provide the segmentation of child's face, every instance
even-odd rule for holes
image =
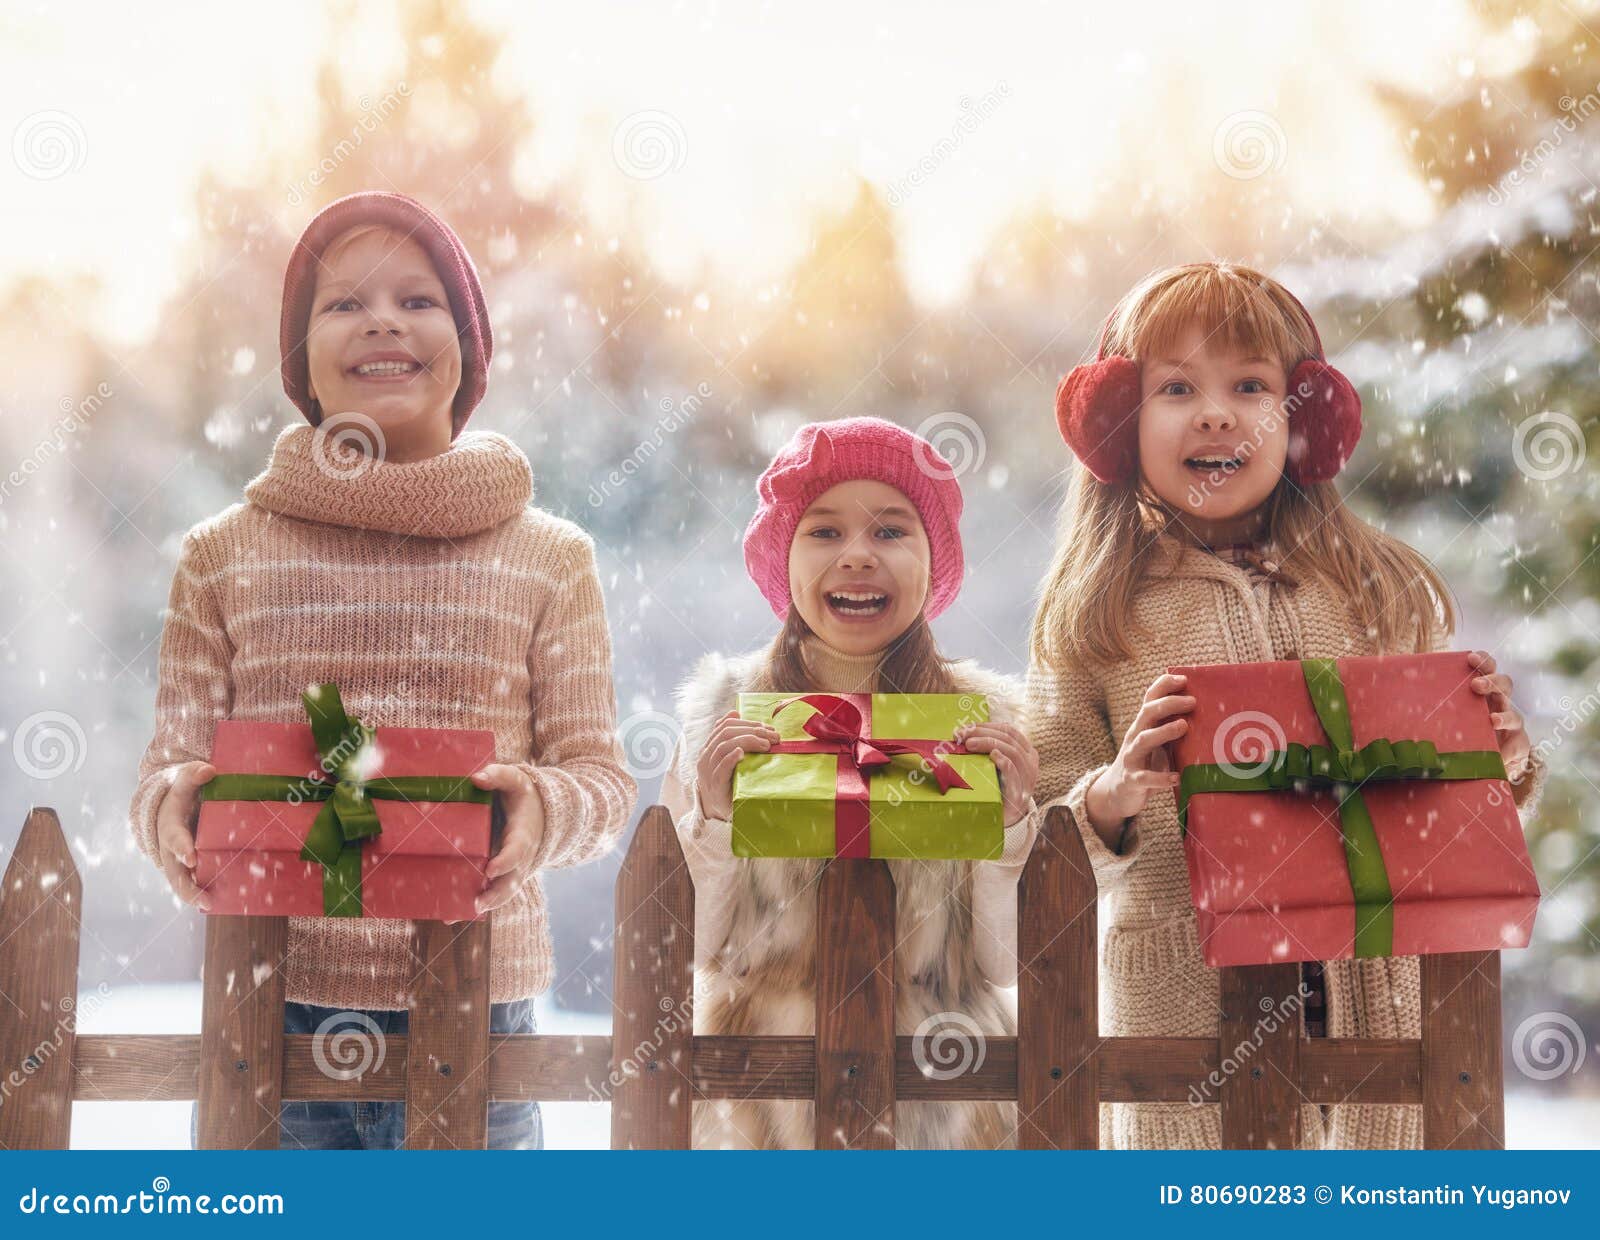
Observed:
[[[915,506],[898,489],[875,480],[853,480],[835,485],[817,498],[802,516],[791,544],[789,573],[792,602],[813,632],[833,648],[855,655],[880,651],[907,630],[922,610],[929,587],[931,549]]]
[[[1167,505],[1201,523],[1223,522],[1251,514],[1271,495],[1282,474],[1287,455],[1289,430],[1283,407],[1287,382],[1282,366],[1275,360],[1207,341],[1199,327],[1193,327],[1155,357],[1141,363],[1142,402],[1138,422],[1140,471],[1144,480]]]
[[[307,341],[309,383],[326,419],[345,413],[358,412],[376,421],[384,435],[404,438],[413,434],[419,425],[442,418],[448,435],[452,403],[461,379],[462,363],[457,331],[445,289],[425,251],[417,242],[382,231],[361,236],[319,268]]]

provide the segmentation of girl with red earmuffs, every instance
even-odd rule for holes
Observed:
[[[1108,1036],[1218,1037],[1219,975],[1201,960],[1165,745],[1183,734],[1195,700],[1169,666],[1412,652],[1446,648],[1455,617],[1447,585],[1424,556],[1352,513],[1333,483],[1361,436],[1361,401],[1349,381],[1328,363],[1309,313],[1283,285],[1249,268],[1210,261],[1157,271],[1124,296],[1103,327],[1097,360],[1063,378],[1055,405],[1060,432],[1080,462],[1032,629],[1028,703],[1029,734],[1041,755],[1037,802],[1065,805],[1080,831],[1107,904],[1101,962],[1103,1033]],[[1306,1031],[1337,1037],[1419,1038],[1420,974],[1417,957],[1333,961],[1304,967]],[[1114,1105],[1102,1109],[1101,1146],[1109,1148],[1216,1148],[1221,1129],[1215,1092],[1185,1102]],[[1420,1106],[1348,1105],[1302,1108],[1303,1145],[1313,1148],[1418,1147]],[[1544,778],[1503,675],[1487,653],[1474,652],[1474,688],[1488,701],[1517,804],[1528,817]]]

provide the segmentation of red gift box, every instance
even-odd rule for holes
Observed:
[[[1528,945],[1540,894],[1484,698],[1469,687],[1475,673],[1464,651],[1418,655],[1178,667],[1196,701],[1186,734],[1170,746],[1174,768],[1183,772],[1179,795],[1190,884],[1205,962],[1215,967],[1371,956],[1494,950]],[[1249,790],[1207,791],[1218,784]]]
[[[476,918],[475,900],[485,886],[485,869],[491,853],[491,804],[474,801],[439,802],[372,798],[382,831],[360,842],[359,911],[364,917],[467,921]],[[196,881],[210,894],[213,914],[293,916],[325,916],[324,866],[300,855],[324,801],[203,799],[198,822]],[[380,727],[371,732],[371,749],[364,751],[363,777],[375,780],[470,775],[495,760],[495,737],[491,731]],[[225,720],[217,724],[211,762],[219,774],[288,776],[306,786],[329,783],[311,725]]]

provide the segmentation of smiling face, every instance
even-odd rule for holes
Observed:
[[[1290,428],[1283,407],[1287,382],[1282,364],[1255,351],[1208,340],[1198,326],[1189,328],[1140,364],[1142,401],[1138,421],[1139,460],[1142,479],[1202,542],[1213,543],[1242,537],[1279,482],[1287,455]]]
[[[876,480],[852,480],[834,486],[818,497],[803,514],[790,547],[789,576],[792,604],[812,631],[827,644],[847,654],[866,654],[883,650],[911,626],[923,609],[930,582],[930,544],[913,503],[898,489]]]
[[[366,231],[341,247],[339,239],[330,244],[319,266],[306,347],[311,390],[327,419],[345,413],[359,413],[375,421],[383,433],[386,456],[401,461],[443,450],[451,438],[451,407],[463,373],[460,346],[446,291],[425,250],[416,242],[380,228]]]

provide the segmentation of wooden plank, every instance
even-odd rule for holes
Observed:
[[[1300,965],[1284,964],[1220,969],[1219,1073],[1222,1079],[1216,1094],[1221,1105],[1221,1134],[1223,1148],[1297,1149],[1300,1141],[1300,1045]]]
[[[200,1149],[272,1149],[279,1144],[284,1008],[284,989],[281,968],[287,941],[287,922],[285,918],[210,916],[206,918],[206,938],[203,969],[202,1040],[198,1085],[197,1139]]]
[[[405,1064],[405,1125],[407,1149],[485,1149],[487,1142],[491,921],[488,917],[459,925],[427,920],[411,923],[410,945],[413,955],[413,970],[408,992],[408,1031]]]
[[[1300,1087],[1306,1102],[1321,1104],[1358,1103],[1418,1104],[1422,1099],[1421,1073],[1422,1047],[1420,1040],[1394,1039],[1353,1039],[1314,1037],[1299,1041]]]
[[[895,892],[887,866],[882,860],[836,859],[827,862],[817,885],[817,922],[815,1016],[815,1147],[819,1149],[890,1149],[894,1148],[895,1050],[894,1006]]]
[[[30,810],[6,870],[0,900],[0,1070],[6,1075],[6,1092],[0,1099],[0,1149],[67,1149],[70,1139],[82,883],[53,809],[41,807]]]
[[[1500,957],[1498,952],[1438,954],[1421,958],[1422,1008],[1421,1076],[1425,1149],[1495,1149],[1504,1148],[1504,1100]]]
[[[687,1149],[691,1145],[693,1026],[694,889],[669,811],[657,805],[647,811],[636,830],[616,881],[614,942],[612,1063],[606,1084],[611,1102],[613,1149]]]
[[[539,1035],[517,1035],[492,1039],[490,1066],[490,1098],[503,1101],[604,1101],[612,1053],[612,1038],[606,1037]]]
[[[1097,888],[1085,847],[1068,810],[1056,806],[1049,813],[1019,883],[1017,1088],[1019,1148],[1093,1149],[1098,1147],[1099,1070],[1096,1051],[1100,1042],[1097,985]]]
[[[1218,1093],[1210,1081],[1219,1061],[1217,1040],[1205,1038],[1106,1038],[1101,1041],[1097,1055],[1099,1067],[1099,1102],[1219,1102]]]
[[[198,1097],[202,1039],[199,1035],[94,1035],[78,1037],[74,1062],[74,1099],[84,1101],[192,1101]]]

